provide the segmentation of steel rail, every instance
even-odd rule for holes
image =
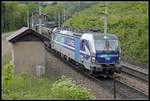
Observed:
[[[131,75],[135,77],[145,81],[148,82],[148,73],[146,72],[141,71],[136,68],[140,68],[139,67],[131,65],[125,64],[121,64],[122,68],[122,72],[127,73],[125,74]]]

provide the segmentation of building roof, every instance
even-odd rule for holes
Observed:
[[[31,29],[27,27],[22,27],[22,28],[12,34],[6,38],[8,41],[13,43],[17,41],[17,40],[25,35],[30,33],[39,38],[40,40],[41,38],[43,42],[45,40],[49,41],[50,39],[44,35],[34,31],[34,30]]]
[[[12,40],[14,38],[24,32],[30,28],[26,27],[22,27],[22,28],[12,34],[6,38],[8,41]]]

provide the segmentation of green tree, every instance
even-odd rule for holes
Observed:
[[[121,2],[109,2],[108,9],[108,14],[109,12],[108,19],[108,33],[116,34],[119,38],[121,44],[122,52],[122,60],[126,61],[130,63],[130,62],[134,64],[147,64],[148,62],[148,3],[146,2],[127,2],[123,1]],[[63,26],[67,26],[73,28],[87,29],[90,28],[95,29],[100,28],[102,33],[103,31],[104,27],[104,19],[103,15],[98,14],[101,12],[104,12],[104,2],[99,2],[99,3],[89,8],[84,10],[77,14],[76,13],[69,19],[63,24]],[[85,12],[87,13],[82,13]]]

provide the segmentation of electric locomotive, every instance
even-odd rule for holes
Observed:
[[[71,59],[80,65],[79,67],[81,67],[86,71],[87,71],[92,74],[112,75],[116,72],[119,73],[121,72],[120,62],[121,50],[117,36],[113,34],[107,34],[91,32],[86,32],[81,34],[70,31],[58,29],[56,29],[52,31],[51,38],[51,48],[55,50],[61,54],[61,56],[66,57],[68,61],[69,60]]]

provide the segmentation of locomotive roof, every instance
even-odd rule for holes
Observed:
[[[96,39],[113,39],[118,40],[117,36],[114,34],[106,34],[98,32],[93,32],[81,33],[77,33],[72,31],[66,30],[56,30],[62,34],[73,36],[80,37],[84,34],[92,34],[95,40]]]
[[[118,40],[117,36],[113,34],[93,34],[94,39],[113,39]]]

